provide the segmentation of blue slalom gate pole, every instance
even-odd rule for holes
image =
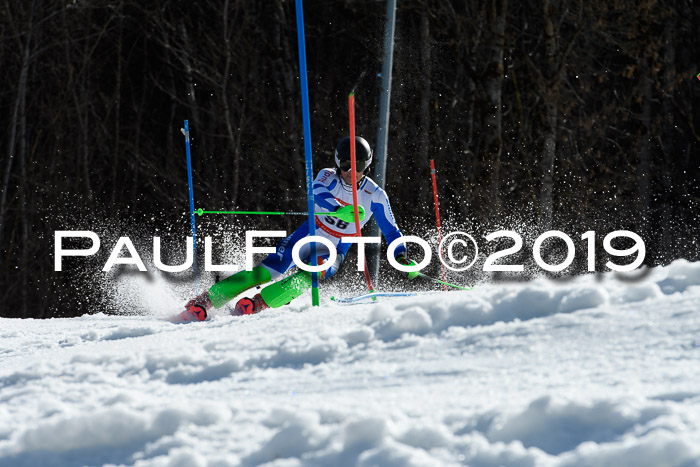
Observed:
[[[190,138],[188,120],[184,120],[184,127],[186,147],[188,177],[189,193],[191,226],[193,241],[193,257],[194,277],[195,295],[198,296],[198,273],[197,260],[196,237],[195,220],[192,175],[191,158],[190,143]]]
[[[307,70],[305,48],[305,40],[303,14],[303,0],[296,0],[296,13],[301,87],[303,119],[304,139],[306,174],[308,214],[309,233],[310,237],[315,235],[315,228],[313,182],[312,147],[311,142],[310,117],[308,91]],[[319,306],[318,272],[312,272],[312,306]],[[311,251],[311,266],[317,266],[316,245],[313,241],[310,245]]]

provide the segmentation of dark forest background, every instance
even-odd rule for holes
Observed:
[[[98,274],[117,237],[142,232],[147,240],[166,231],[183,239],[189,230],[187,176],[182,121],[190,119],[196,206],[208,209],[302,210],[306,209],[301,108],[294,1],[288,0],[176,0],[156,2],[121,0],[2,1],[0,8],[0,140],[0,316],[49,317],[100,311],[101,299],[83,285]],[[700,7],[690,0],[488,1],[398,0],[386,188],[401,228],[408,234],[434,222],[428,160],[436,160],[442,215],[448,225],[465,226],[478,234],[525,224],[538,232],[558,228],[576,239],[588,229],[603,233],[626,227],[646,239],[648,265],[664,264],[676,258],[699,259],[700,145],[700,83],[698,74]],[[334,143],[347,133],[347,94],[356,87],[357,130],[376,146],[385,2],[378,0],[306,0],[305,16],[315,170],[332,165]],[[89,271],[80,259],[67,259],[65,272],[54,272],[53,231],[91,229],[103,237],[105,252]],[[291,231],[301,219],[259,219],[259,223]]]

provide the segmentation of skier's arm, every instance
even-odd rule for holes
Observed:
[[[333,189],[338,182],[337,178],[333,172],[324,169],[319,172],[313,184],[314,196],[314,202],[323,212],[334,212],[340,205],[330,191]]]
[[[372,213],[376,216],[377,222],[388,244],[402,237],[402,235],[395,221],[386,193],[382,190],[378,189],[375,197],[376,201],[373,198],[372,207]],[[395,259],[400,263],[406,266],[414,266],[417,264],[408,258],[406,245],[402,241],[394,252]],[[419,276],[419,272],[409,272],[405,275],[410,281]]]
[[[370,208],[385,239],[388,245],[397,239],[403,236],[397,225],[386,194],[382,189],[378,188],[373,196]],[[407,249],[405,243],[401,242],[395,250],[394,257],[406,256]]]

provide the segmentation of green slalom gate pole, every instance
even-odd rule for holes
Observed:
[[[204,210],[201,208],[193,212],[201,217],[204,214],[221,214],[244,215],[301,215],[308,216],[308,212],[286,211],[214,211]],[[317,216],[326,216],[339,217],[339,214],[331,212],[327,213],[319,212],[315,212],[314,215]]]

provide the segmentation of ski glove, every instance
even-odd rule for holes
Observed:
[[[407,258],[406,256],[400,255],[395,258],[398,263],[407,266],[416,266],[416,262]],[[409,272],[405,272],[401,271],[401,273],[407,275],[408,279],[412,280],[418,277],[421,274],[417,271]]]
[[[345,255],[341,253],[338,253],[337,256],[336,261],[332,264],[330,268],[325,271],[325,274],[324,279],[328,279],[335,275],[339,269],[343,261],[344,261]]]
[[[349,224],[354,223],[355,219],[354,210],[352,205],[348,205],[337,208],[334,212],[335,216],[344,222]],[[364,220],[365,216],[365,211],[362,206],[358,206],[359,216],[360,221]]]

